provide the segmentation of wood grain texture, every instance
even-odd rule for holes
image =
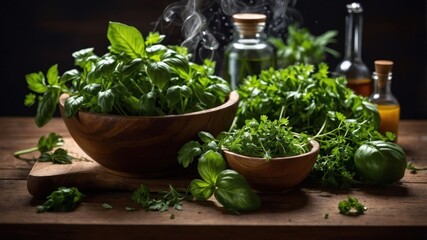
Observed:
[[[34,198],[28,191],[26,177],[22,171],[29,171],[32,166],[29,162],[13,158],[12,153],[25,147],[32,147],[41,135],[45,135],[52,131],[60,132],[65,138],[66,147],[76,154],[87,157],[71,138],[61,119],[54,119],[45,127],[41,129],[35,127],[32,118],[0,118],[0,176],[9,176],[0,180],[0,239],[163,239],[167,238],[186,239],[228,239],[386,239],[427,239],[427,171],[419,171],[416,175],[406,171],[404,178],[398,183],[382,187],[374,186],[358,186],[349,190],[331,190],[303,183],[300,187],[283,194],[261,194],[262,208],[255,213],[236,215],[229,214],[212,199],[206,202],[184,201],[183,211],[170,210],[162,213],[141,211],[129,212],[123,209],[128,206],[133,207],[130,191],[100,190],[96,191],[84,190],[85,197],[82,203],[73,213],[51,213],[37,214],[34,207],[43,203],[43,199]],[[406,150],[408,161],[412,161],[417,167],[427,167],[427,121],[401,121],[398,143]],[[347,217],[338,213],[337,203],[350,195],[356,197],[369,209],[364,215],[357,217]],[[101,207],[102,202],[112,204],[113,209],[107,210]],[[32,154],[24,157],[32,158]],[[171,213],[176,217],[171,219]]]
[[[239,98],[237,92],[232,92],[227,102],[217,107],[197,112],[178,115],[171,115],[150,117],[146,116],[117,116],[85,112],[79,112],[73,117],[69,118],[65,117],[63,105],[69,95],[62,95],[60,101],[60,109],[66,126],[73,138],[84,152],[94,160],[116,174],[134,177],[153,177],[171,175],[180,167],[177,161],[177,153],[182,146],[189,141],[195,139],[200,131],[208,131],[215,136],[221,132],[229,129],[235,117]]]

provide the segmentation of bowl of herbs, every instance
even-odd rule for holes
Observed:
[[[101,56],[96,55],[93,48],[84,49],[73,53],[76,68],[65,72],[62,76],[58,76],[58,67],[54,64],[45,75],[41,72],[26,75],[31,93],[26,96],[26,105],[38,104],[36,123],[40,128],[52,118],[59,102],[60,113],[70,134],[83,151],[90,157],[113,173],[133,177],[154,177],[172,174],[179,166],[176,160],[176,155],[179,149],[184,143],[196,138],[199,131],[208,131],[215,134],[228,130],[232,123],[236,113],[239,96],[236,92],[232,92],[228,83],[223,79],[214,75],[214,63],[206,60],[202,64],[192,63],[186,48],[178,46],[167,46],[160,43],[165,37],[157,33],[150,33],[145,37],[134,27],[115,22],[109,22],[107,37],[110,42],[109,52]]]
[[[244,176],[251,187],[258,192],[279,192],[288,191],[302,182],[309,174],[317,158],[319,151],[319,144],[317,141],[310,139],[307,135],[294,133],[288,125],[288,121],[285,117],[278,120],[271,121],[264,114],[258,122],[256,119],[247,120],[244,126],[224,134],[221,140],[221,144],[224,156],[229,167]]]

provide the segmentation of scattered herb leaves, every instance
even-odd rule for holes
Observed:
[[[341,214],[349,216],[357,216],[363,214],[367,209],[364,205],[359,202],[357,198],[349,196],[346,200],[339,201],[338,208]]]
[[[66,212],[73,211],[78,205],[82,200],[84,196],[77,188],[73,187],[69,188],[65,187],[61,187],[54,191],[47,197],[47,201],[41,205],[36,207],[37,213],[42,213],[48,211],[62,212]]]
[[[101,206],[105,209],[113,209],[112,205],[111,205],[107,203],[103,203]]]
[[[182,202],[185,198],[185,195],[176,190],[176,189],[169,184],[169,191],[158,192],[163,196],[159,199],[151,198],[150,189],[145,185],[141,185],[138,189],[133,192],[131,199],[140,207],[147,211],[157,211],[161,212],[166,211],[171,207],[179,211],[183,210],[182,209]]]
[[[71,164],[72,162],[73,157],[69,155],[68,156],[68,151],[62,148],[58,148],[52,153],[46,152],[41,154],[39,158],[38,157],[38,161],[43,162],[51,162],[54,164]]]
[[[419,168],[415,166],[414,166],[412,162],[408,162],[406,168],[406,169],[410,170],[410,173],[412,174],[416,174],[419,172],[417,171],[427,170],[427,166],[426,168]]]
[[[41,136],[36,147],[34,147],[18,151],[14,153],[14,156],[18,158],[22,155],[25,154],[33,152],[38,151],[43,154],[52,150],[57,147],[62,146],[63,146],[64,142],[62,136],[54,132],[50,132],[47,136]]]

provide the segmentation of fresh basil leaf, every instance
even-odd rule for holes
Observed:
[[[122,73],[122,77],[125,78],[126,78],[132,75],[137,72],[142,68],[143,64],[143,60],[140,58],[135,58],[128,64],[123,66]]]
[[[57,148],[53,153],[51,157],[54,164],[71,164],[72,162],[73,156],[72,158],[69,154],[68,156],[68,151],[62,148]]]
[[[110,76],[114,69],[116,65],[116,63],[115,59],[110,56],[106,56],[104,57],[103,57],[97,61],[95,69],[95,76],[98,77],[105,75]]]
[[[187,79],[189,75],[189,68],[190,70],[188,59],[180,55],[175,55],[175,56],[168,58],[163,59],[162,61],[170,66],[172,71],[173,71],[185,79]]]
[[[139,105],[142,112],[143,113],[146,115],[153,115],[155,112],[155,107],[157,96],[156,92],[154,90],[149,92],[145,95],[144,95],[140,98]]]
[[[226,163],[224,159],[220,153],[210,150],[205,153],[199,158],[198,167],[198,172],[200,176],[201,176],[203,180],[212,185],[215,185],[219,173],[226,169]]]
[[[77,188],[73,187],[69,188],[65,187],[61,187],[51,193],[47,198],[47,201],[43,205],[37,206],[37,213],[41,213],[47,211],[55,211],[66,212],[73,211],[78,205],[82,200],[84,196]]]
[[[209,142],[215,141],[215,138],[211,133],[203,131],[201,131],[198,133],[198,137],[203,141],[201,142],[207,143],[211,143]]]
[[[150,32],[146,38],[145,43],[146,46],[149,46],[160,43],[165,37],[165,35],[161,35],[157,32]]]
[[[129,91],[123,83],[119,82],[118,83],[114,85],[111,89],[116,96],[127,97],[131,95],[130,91]]]
[[[75,61],[75,65],[76,65],[82,68],[85,68],[86,65],[96,60],[97,58],[97,57],[93,52],[94,48],[85,48],[87,49],[82,49],[73,53],[72,56],[73,56]]]
[[[202,153],[200,144],[196,141],[189,141],[181,147],[178,153],[178,162],[185,168],[186,168],[193,162],[194,158],[195,157],[200,156],[201,152]]]
[[[28,107],[34,105],[36,97],[36,95],[32,93],[30,93],[25,96],[24,105]]]
[[[110,42],[111,46],[110,51],[116,53],[124,53],[132,58],[136,58],[141,57],[145,55],[145,46],[143,37],[140,31],[134,27],[126,25],[121,23],[115,22],[110,22],[108,27],[107,36]]]
[[[102,85],[98,83],[92,83],[90,84],[89,84],[83,87],[83,89],[82,89],[84,93],[86,93],[90,95],[96,95],[101,91],[102,87]]]
[[[77,80],[80,76],[80,72],[78,70],[74,69],[70,70],[69,70],[63,73],[63,76],[62,74],[60,81],[63,83],[67,83],[65,82]]]
[[[37,147],[40,152],[42,153],[50,151],[61,143],[63,143],[63,141],[62,136],[54,132],[52,132],[47,136],[43,136],[39,139]]]
[[[214,190],[214,186],[213,186],[205,181],[204,181],[200,179],[195,179],[191,181],[189,189],[193,197],[198,200],[204,201],[210,198],[213,194]]]
[[[54,85],[58,84],[58,65],[56,64],[52,66],[51,66],[48,71],[47,74],[47,80],[49,84],[50,85]]]
[[[36,115],[35,120],[37,126],[40,127],[44,126],[52,117],[54,115],[57,106],[60,93],[60,90],[55,88],[48,88],[47,90],[39,101]]]
[[[151,62],[147,67],[147,74],[154,84],[161,90],[162,90],[165,85],[169,82],[171,77],[170,74],[170,70],[169,66],[165,63],[161,62]]]
[[[114,94],[111,89],[109,89],[105,91],[100,91],[98,94],[98,106],[101,107],[102,112],[107,113],[112,112],[113,107],[115,98]]]
[[[152,59],[156,61],[160,61],[162,58],[162,56],[166,53],[168,48],[165,46],[160,44],[156,44],[146,48],[146,52],[148,56]]]
[[[37,72],[39,73],[34,73],[28,74],[24,77],[26,77],[26,81],[28,85],[29,89],[37,93],[43,93],[47,91],[47,87],[45,82],[45,78],[42,72]]]
[[[223,205],[227,209],[231,211],[255,211],[261,206],[261,202],[259,197],[249,186],[246,181],[244,177],[235,171],[227,169],[221,172],[218,176],[216,183],[216,188],[214,194],[219,203]]]
[[[69,118],[70,118],[76,114],[80,109],[84,102],[84,98],[83,96],[76,95],[68,97],[64,104],[64,112],[66,117]]]

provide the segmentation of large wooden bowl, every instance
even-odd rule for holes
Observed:
[[[227,131],[231,125],[236,114],[239,97],[235,90],[229,96],[225,103],[217,107],[197,112],[177,115],[157,116],[119,116],[79,111],[74,117],[68,118],[64,116],[64,104],[69,95],[63,94],[60,98],[60,112],[67,128],[74,140],[87,155],[114,174],[130,177],[155,177],[171,175],[179,169],[177,154],[182,145],[191,140],[196,139],[199,131],[208,131],[215,136],[222,131]]]
[[[317,141],[311,140],[312,149],[307,153],[295,156],[278,158],[274,158],[268,161],[264,158],[250,157],[239,154],[223,149],[223,153],[229,167],[235,170],[244,176],[251,187],[258,192],[281,192],[289,190],[303,181],[309,174],[317,158],[319,151],[319,144]]]

